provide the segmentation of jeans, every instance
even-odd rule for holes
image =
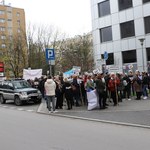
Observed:
[[[52,104],[52,111],[55,111],[55,96],[48,96],[47,94],[46,98],[47,96],[47,106],[49,111],[51,111],[51,102]]]
[[[148,89],[148,85],[143,85],[142,89],[143,93],[143,96],[146,97],[148,96],[147,89]]]

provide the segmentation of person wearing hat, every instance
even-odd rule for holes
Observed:
[[[111,73],[110,76],[110,78],[108,82],[108,88],[111,94],[111,98],[113,99],[114,106],[117,106],[118,102],[118,93],[117,88],[120,83],[120,81],[118,77],[116,77],[115,73]]]
[[[97,79],[95,80],[96,90],[97,93],[99,98],[99,107],[100,109],[104,109],[107,108],[106,105],[107,94],[106,91],[106,83],[104,78],[104,74],[102,73],[98,73]]]

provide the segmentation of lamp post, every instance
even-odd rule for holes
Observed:
[[[142,50],[142,54],[143,66],[143,71],[145,71],[144,62],[144,56],[143,45],[145,38],[143,38],[139,39],[139,40],[141,44]]]

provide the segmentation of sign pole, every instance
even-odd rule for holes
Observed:
[[[49,74],[51,77],[52,73],[51,62],[51,61],[49,61]]]

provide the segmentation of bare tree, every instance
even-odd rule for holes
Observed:
[[[86,34],[82,36],[80,35],[74,37],[74,38],[63,40],[63,44],[61,46],[63,47],[60,47],[61,51],[60,51],[61,57],[57,57],[61,60],[60,62],[62,69],[61,67],[62,72],[64,72],[70,69],[72,69],[73,66],[77,66],[81,67],[81,71],[83,72],[87,71],[91,71],[93,68],[93,59],[92,42],[92,38],[91,34]]]
[[[25,68],[27,65],[27,49],[26,36],[25,32],[21,30],[21,32],[19,33],[13,34],[13,36],[7,36],[5,42],[6,46],[4,50],[3,60],[5,64],[5,71],[7,75],[7,77],[20,77],[22,76],[23,68]]]
[[[58,44],[63,34],[60,33],[58,29],[52,26],[47,26],[41,25],[40,27],[36,26],[33,26],[31,29],[31,26],[29,26],[27,34],[28,44],[28,50],[29,48],[28,55],[29,67],[36,69],[37,68],[41,68],[43,69],[43,73],[46,74],[49,69],[48,62],[46,62],[45,52],[46,48],[55,48],[53,49],[57,50]],[[53,67],[53,71],[54,73],[54,69]]]

